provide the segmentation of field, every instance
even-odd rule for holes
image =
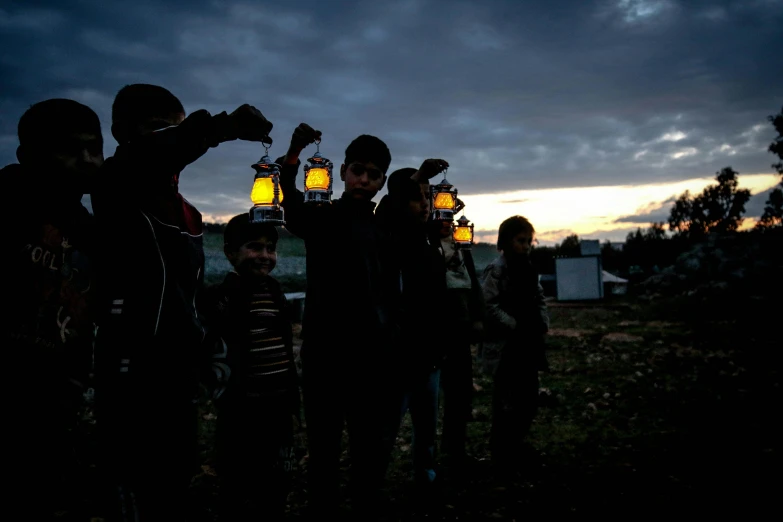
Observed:
[[[551,372],[541,374],[540,408],[529,442],[541,456],[517,481],[501,482],[492,478],[488,464],[488,436],[491,419],[492,378],[475,369],[474,421],[470,425],[469,453],[477,460],[467,479],[443,483],[442,495],[426,520],[519,520],[532,516],[630,518],[669,515],[705,518],[717,515],[750,518],[773,509],[780,490],[780,398],[780,349],[771,336],[732,321],[679,321],[668,304],[646,304],[629,301],[577,306],[551,303],[552,330],[547,343]],[[410,503],[411,441],[410,419],[406,417],[387,477],[390,505],[382,508],[390,520],[413,520]],[[214,509],[217,479],[212,471],[210,446],[215,417],[210,404],[205,403],[202,420],[203,473],[194,480],[195,494],[208,512]],[[304,477],[308,462],[303,448],[294,490],[289,498],[291,517],[297,517],[306,501]],[[348,456],[345,452],[343,468],[347,470]]]
[[[303,241],[289,234],[282,233],[278,245],[278,263],[272,275],[280,281],[285,292],[298,292],[306,290],[305,277],[305,249]],[[204,237],[205,263],[205,280],[207,284],[219,283],[227,272],[231,270],[230,263],[226,260],[223,250],[223,239],[222,234],[214,232],[205,232]],[[483,243],[474,246],[473,251],[476,268],[480,271],[498,255],[494,245]]]

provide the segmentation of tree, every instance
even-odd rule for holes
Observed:
[[[616,249],[608,239],[601,246],[601,254],[602,266],[605,270],[617,272],[625,270],[623,251],[617,248]]]
[[[783,227],[783,177],[780,186],[772,191],[766,203],[764,211],[758,224],[757,228]],[[781,161],[771,165],[777,172],[783,176],[783,108],[780,113],[768,118],[777,131],[778,135],[769,146],[768,151],[776,155]]]
[[[530,256],[531,262],[540,274],[555,274],[555,248],[546,246],[537,246],[531,250]]]
[[[623,251],[625,263],[630,267],[635,266],[645,273],[651,273],[658,269],[662,269],[674,263],[678,252],[679,245],[672,239],[668,237],[662,221],[658,223],[651,223],[649,227],[645,229],[637,228],[637,230],[628,234]]]
[[[572,234],[563,239],[561,243],[555,246],[555,252],[557,256],[564,257],[579,257],[581,254],[580,240],[577,234]]]
[[[698,195],[694,197],[687,191],[677,199],[671,212],[668,222],[670,230],[678,235],[693,238],[697,238],[712,232],[726,233],[736,231],[742,223],[746,204],[750,198],[750,190],[738,188],[737,172],[730,167],[727,167],[716,173],[717,184],[708,186]]]

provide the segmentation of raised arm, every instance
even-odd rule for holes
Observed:
[[[307,239],[310,234],[319,224],[315,218],[318,208],[304,204],[304,193],[296,188],[296,179],[300,163],[299,157],[303,149],[308,145],[320,139],[321,133],[303,122],[295,130],[292,136],[287,155],[276,160],[282,167],[280,183],[284,198],[282,204],[285,213],[286,229],[302,239]]]
[[[107,193],[114,199],[130,190],[147,196],[149,191],[165,190],[178,183],[179,172],[205,154],[209,149],[227,141],[240,140],[272,143],[268,135],[273,126],[258,109],[249,105],[242,105],[229,115],[224,112],[213,116],[207,110],[199,110],[192,113],[179,124],[143,134],[126,143],[121,144],[113,157],[108,159],[95,189],[100,194]]]
[[[416,172],[410,178],[419,183],[427,183],[432,178],[444,171],[450,166],[447,161],[440,159],[426,159]]]

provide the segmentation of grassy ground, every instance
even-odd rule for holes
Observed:
[[[729,321],[677,322],[664,307],[615,302],[612,306],[570,306],[554,303],[551,308],[552,328],[548,343],[551,372],[541,374],[541,407],[528,441],[542,456],[539,464],[528,469],[523,479],[504,483],[494,479],[489,468],[488,436],[491,422],[492,377],[475,372],[474,422],[469,425],[469,453],[478,460],[468,479],[446,483],[439,507],[427,520],[517,520],[534,515],[618,518],[661,515],[706,516],[766,513],[780,490],[780,430],[776,426],[781,402],[778,346],[770,338]],[[388,474],[389,508],[385,508],[390,520],[410,520],[411,424],[406,417]],[[193,484],[205,508],[214,508],[217,479],[212,473],[209,448],[215,417],[207,403],[203,416],[204,472]],[[305,502],[306,459],[304,449],[290,503],[290,515],[297,516]]]

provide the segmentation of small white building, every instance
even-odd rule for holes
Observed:
[[[558,301],[581,300],[596,300],[604,297],[601,260],[600,256],[585,256],[587,257],[555,258],[557,293]]]
[[[580,240],[580,257],[555,258],[557,294],[557,299],[561,301],[578,300],[595,300],[604,298],[604,286],[600,244],[599,240]]]

